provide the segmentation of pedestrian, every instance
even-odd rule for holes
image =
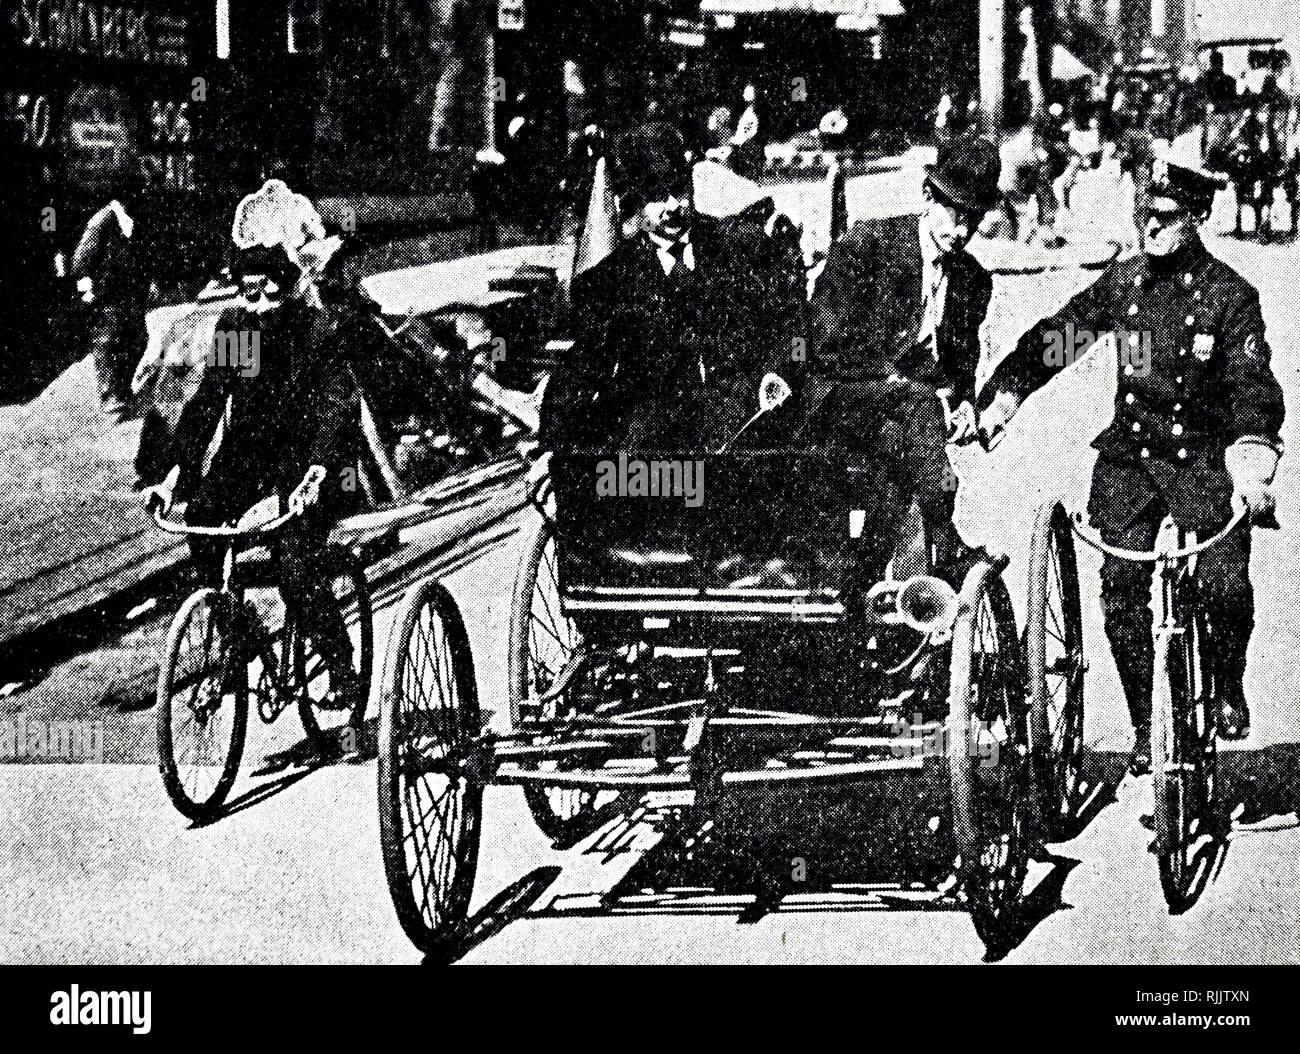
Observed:
[[[1024,400],[1084,351],[1077,339],[1098,340],[1111,333],[1120,344],[1114,421],[1092,443],[1099,451],[1087,510],[1106,543],[1149,552],[1165,516],[1207,537],[1223,526],[1239,503],[1261,524],[1271,521],[1273,500],[1269,487],[1281,448],[1279,434],[1284,412],[1281,388],[1273,374],[1257,290],[1204,248],[1197,229],[1208,217],[1220,179],[1193,166],[1164,160],[1152,166],[1143,216],[1143,253],[1114,264],[1059,312],[1030,329],[997,368],[980,393],[981,429],[990,436],[999,433]],[[1242,739],[1249,730],[1249,713],[1243,687],[1247,648],[1253,626],[1253,595],[1249,578],[1250,531],[1238,530],[1199,557],[1198,574],[1220,664],[1218,730],[1223,738]],[[1149,566],[1106,557],[1102,571],[1102,602],[1106,629],[1137,738],[1130,769],[1137,775],[1148,771],[1153,650]],[[1071,355],[1049,354],[1068,333],[1074,343]]]
[[[135,368],[147,345],[146,313],[149,307],[150,289],[149,265],[143,248],[143,178],[135,173],[117,189],[115,196],[91,217],[74,252],[69,270],[85,303],[89,305],[89,332],[101,403],[105,411],[121,420],[136,415],[132,407],[131,383]]]

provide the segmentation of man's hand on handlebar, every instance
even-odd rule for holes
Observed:
[[[1234,498],[1234,505],[1245,508],[1251,524],[1268,529],[1276,529],[1280,526],[1276,517],[1276,498],[1272,490],[1268,485],[1261,483],[1246,485],[1238,483]]]
[[[947,424],[949,431],[948,442],[957,445],[966,445],[979,439],[978,424],[976,413],[970,401],[963,401],[949,416]]]
[[[1013,393],[1003,391],[998,393],[989,406],[984,409],[979,416],[978,432],[980,441],[985,449],[994,449],[1004,436],[1010,422],[1020,407],[1020,399]]]
[[[319,499],[321,485],[325,480],[327,473],[325,467],[318,465],[314,465],[308,470],[303,480],[290,496],[288,502],[289,511],[296,515],[300,515],[307,509],[315,505]]]
[[[165,516],[170,512],[174,501],[173,489],[164,483],[143,489],[142,496],[146,511],[150,513]]]

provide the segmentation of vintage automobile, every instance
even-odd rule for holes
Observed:
[[[674,851],[689,855],[722,817],[853,784],[914,786],[943,802],[934,834],[947,856],[931,887],[956,886],[989,949],[1010,946],[1031,853],[1074,815],[1080,785],[1084,669],[1077,576],[1069,522],[1057,503],[1043,507],[1032,540],[1029,622],[1023,646],[1002,574],[1005,559],[979,559],[959,583],[933,577],[934,551],[919,513],[870,490],[874,467],[820,450],[738,449],[704,456],[708,501],[600,497],[596,475],[624,469],[608,450],[555,454],[536,492],[510,600],[508,729],[487,723],[465,622],[450,590],[433,577],[411,588],[396,619],[379,686],[379,816],[384,863],[398,919],[415,946],[435,956],[455,956],[464,939],[482,835],[484,790],[489,784],[520,786],[540,830],[559,845],[572,846],[619,814],[652,801],[668,809]],[[619,455],[659,472],[701,457],[699,452],[643,451]]]

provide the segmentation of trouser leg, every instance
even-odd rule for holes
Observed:
[[[325,565],[325,548],[328,532],[327,521],[317,512],[290,526],[280,540],[280,587],[287,606],[298,612],[303,632],[312,639],[313,645],[330,671],[332,686],[337,689],[349,686],[353,669],[353,649],[343,616],[333,590],[333,581]]]
[[[1249,574],[1251,535],[1248,529],[1238,529],[1198,558],[1197,579],[1199,586],[1199,601],[1210,623],[1213,640],[1212,645],[1223,687],[1230,699],[1242,699],[1247,650],[1254,625],[1254,599]]]
[[[1122,686],[1133,727],[1140,732],[1150,727],[1153,653],[1151,593],[1152,565],[1106,556],[1103,563],[1101,596],[1105,630]],[[1103,540],[1109,545],[1149,552],[1155,543],[1164,509],[1154,502],[1136,521],[1120,529],[1102,529]]]

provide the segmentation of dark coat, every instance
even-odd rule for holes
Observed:
[[[186,407],[174,434],[148,419],[136,462],[137,473],[145,486],[161,481],[175,464],[182,467],[176,498],[183,501],[202,484],[206,490],[232,479],[264,492],[295,487],[310,466],[318,464],[328,469],[333,480],[339,480],[341,468],[356,459],[359,422],[358,388],[349,358],[345,323],[334,313],[314,309],[296,300],[262,316],[232,308],[218,322],[217,334],[257,334],[257,354],[252,368],[218,349],[197,394]],[[206,476],[202,465],[229,398],[232,414]]]
[[[935,389],[951,387],[953,405],[972,398],[981,351],[979,331],[987,312],[992,290],[991,276],[967,251],[956,253],[951,263],[943,315],[937,336],[937,358],[916,343],[923,312],[922,288],[923,262],[915,215],[859,222],[832,247],[814,298],[815,349],[809,372],[841,382],[852,382],[895,372]]]
[[[543,436],[548,445],[708,452],[724,444],[757,409],[759,381],[768,372],[778,373],[793,385],[805,357],[803,306],[796,274],[759,225],[697,216],[691,234],[696,268],[680,280],[666,276],[651,242],[643,236],[629,240],[573,282],[575,346],[550,380],[543,410]]]
[[[980,393],[980,407],[987,406],[1001,390],[1024,397],[1038,389],[1097,340],[1113,332],[1119,342],[1117,396],[1113,421],[1092,443],[1108,462],[1143,465],[1176,520],[1190,527],[1210,527],[1221,521],[1232,489],[1222,458],[1226,447],[1242,436],[1255,435],[1277,441],[1284,415],[1282,391],[1272,371],[1258,294],[1253,286],[1224,263],[1209,254],[1198,238],[1165,263],[1142,255],[1112,264],[1095,283],[1074,297],[1061,311],[1032,328],[997,368]],[[1138,489],[1108,482],[1115,473],[1102,472],[1095,480],[1091,507],[1099,526],[1122,529],[1141,512],[1146,500]]]

